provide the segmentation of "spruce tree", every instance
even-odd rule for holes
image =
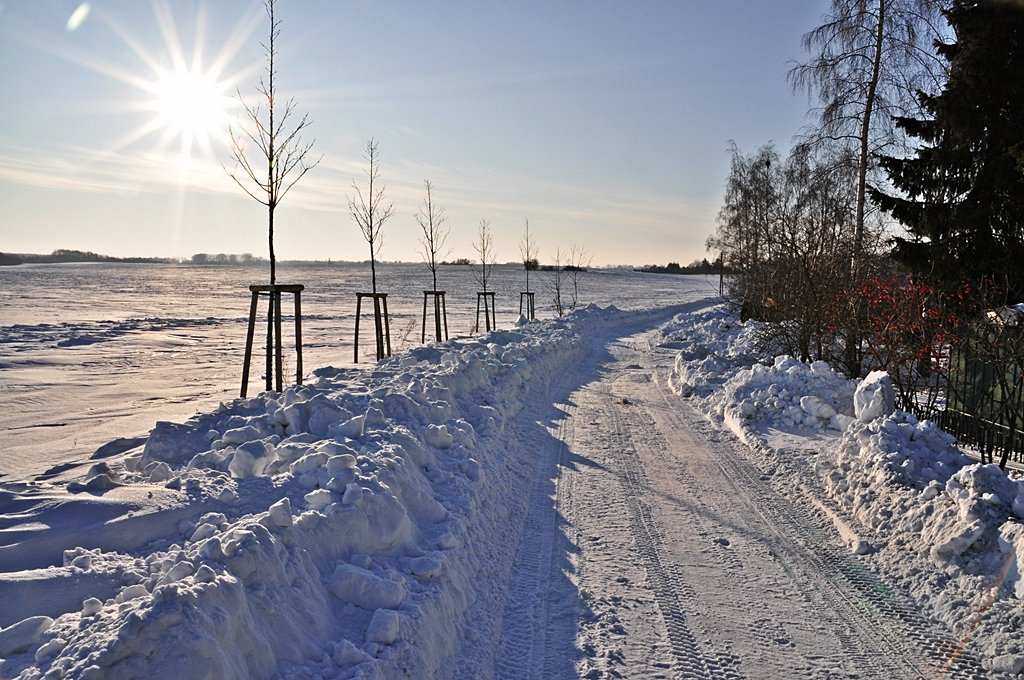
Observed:
[[[907,158],[885,157],[880,161],[898,195],[873,188],[872,195],[879,205],[907,228],[908,237],[895,239],[895,256],[916,271],[929,275],[938,284],[950,290],[961,282],[989,278],[1018,302],[1024,295],[1024,8],[1013,2],[958,0],[945,12],[955,36],[953,42],[936,45],[940,55],[949,61],[949,79],[940,94],[919,94],[927,119],[898,118],[897,124],[921,143],[913,156]]]

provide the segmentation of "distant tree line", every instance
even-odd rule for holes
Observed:
[[[695,275],[708,274],[719,274],[722,270],[722,260],[721,255],[713,261],[710,262],[705,258],[695,260],[686,266],[682,266],[677,262],[670,262],[666,265],[647,265],[635,270],[645,273],[674,274],[684,275],[685,274]]]
[[[169,258],[137,257],[116,257],[99,254],[89,251],[85,251],[65,249],[58,249],[49,254],[18,254],[0,253],[0,265],[67,263],[101,262],[108,263],[172,263],[176,261]]]
[[[235,265],[262,264],[267,262],[266,258],[255,256],[251,253],[231,254],[217,253],[219,254],[197,253],[190,258],[191,264],[202,265]]]

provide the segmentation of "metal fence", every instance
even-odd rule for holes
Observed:
[[[1024,464],[1024,345],[1024,319],[1015,316],[1012,324],[997,316],[975,326],[951,348],[947,379],[946,409],[935,414],[934,418],[943,429],[957,437],[962,442],[978,449],[985,463],[997,462],[1003,467],[1008,460]]]

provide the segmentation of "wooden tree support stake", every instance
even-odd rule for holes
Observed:
[[[361,306],[363,298],[369,298],[373,299],[375,331],[376,357],[379,362],[383,357],[392,355],[390,336],[390,327],[386,293],[357,293],[357,304],[355,320],[354,349],[354,362],[358,364],[359,329],[361,313]]]
[[[524,306],[524,301],[527,312],[525,317],[529,320],[535,320],[534,292],[520,292],[519,316],[523,316]]]
[[[474,331],[479,332],[480,326],[479,322],[482,300],[486,329],[489,332],[497,327],[496,323],[495,308],[495,292],[478,292],[477,296],[476,319]]]
[[[424,297],[423,304],[423,316],[421,336],[421,343],[425,343],[425,335],[427,312],[428,296],[433,296],[434,319],[435,341],[439,342],[448,340],[447,313],[446,314],[445,291],[432,290],[423,292]],[[442,339],[442,319],[443,321],[443,330],[444,334]]]
[[[247,392],[259,297],[268,298],[265,386],[267,391],[274,389],[279,392],[283,390],[283,358],[281,308],[281,293],[292,293],[294,297],[294,311],[296,360],[296,384],[302,384],[303,367],[302,360],[301,311],[301,292],[305,287],[300,284],[292,285],[250,285],[251,299],[240,393],[240,398],[246,398]]]

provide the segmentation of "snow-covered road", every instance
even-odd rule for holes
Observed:
[[[731,435],[715,429],[665,386],[676,352],[657,346],[661,336],[651,328],[630,336],[591,344],[576,376],[580,386],[558,400],[543,421],[548,437],[531,437],[528,428],[537,414],[522,414],[515,445],[536,446],[539,456],[505,600],[502,633],[481,646],[493,644],[495,678],[824,678],[940,678],[960,650],[942,625],[924,618],[897,587],[863,570],[835,532],[819,500],[780,496]],[[956,677],[987,677],[973,661],[959,656]],[[556,395],[566,387],[556,376],[548,389]],[[455,666],[451,677],[474,677]]]
[[[855,414],[853,385],[824,366],[746,358],[737,325],[696,290],[680,304],[628,311],[590,306],[567,317],[412,350],[371,367],[319,368],[308,384],[227,403],[182,423],[159,423],[147,438],[114,446],[100,461],[71,460],[62,473],[0,482],[0,678],[259,678],[313,679],[827,678],[1004,678],[1024,668],[1015,633],[1021,619],[1021,584],[1017,561],[1021,493],[1017,482],[992,469],[972,466],[932,424],[910,422],[905,414]]]

